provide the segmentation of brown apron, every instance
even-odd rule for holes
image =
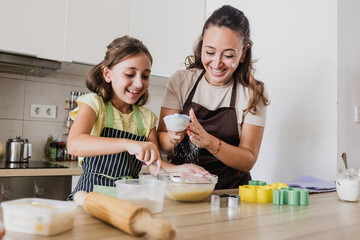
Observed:
[[[210,134],[233,146],[238,146],[240,142],[237,117],[235,108],[236,94],[236,87],[237,85],[235,79],[232,91],[230,105],[229,107],[222,107],[216,110],[212,111],[196,103],[192,102],[193,97],[199,82],[206,71],[203,71],[198,78],[183,107],[182,114],[188,114],[192,107],[199,122],[206,131]],[[183,140],[174,150],[174,152],[169,155],[170,162],[177,165],[185,163],[195,163],[204,168],[211,173],[218,176],[218,182],[215,189],[223,189],[236,188],[240,185],[246,185],[251,178],[250,173],[237,170],[226,165],[205,149],[198,149],[189,139],[188,135],[185,135]]]

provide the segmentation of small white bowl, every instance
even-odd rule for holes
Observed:
[[[190,119],[189,115],[181,114],[175,113],[177,114],[174,114],[166,116],[163,118],[166,125],[167,129],[175,132],[179,132],[185,130],[188,126]]]
[[[163,205],[165,194],[166,186],[166,182],[161,181],[154,179],[125,179],[123,180],[118,180],[114,183],[116,184],[117,198],[131,202],[138,205],[149,209],[153,213],[160,213],[163,209]]]

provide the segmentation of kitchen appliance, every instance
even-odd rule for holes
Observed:
[[[34,57],[36,56],[22,55],[22,54],[0,51],[0,72],[6,72],[19,74],[30,75],[34,76],[43,77],[57,70],[61,69],[61,63],[56,61],[39,58]]]
[[[34,169],[53,168],[66,168],[68,167],[64,166],[50,162],[46,161],[37,161],[19,162],[7,162],[1,161],[0,164],[0,169],[12,169],[29,168]]]
[[[71,193],[72,181],[72,175],[62,175],[56,176],[20,176],[0,177],[0,202],[10,200],[22,198],[27,198],[31,197],[52,199],[59,200],[66,200],[68,195]],[[21,169],[56,169],[67,168],[67,167],[49,162],[43,161],[30,161],[26,162],[12,163],[1,161],[0,164],[0,169],[2,172],[10,170],[12,171],[18,169],[18,171],[24,171]]]
[[[21,139],[20,135],[15,137],[17,138],[8,139],[6,143],[6,162],[13,163],[29,162],[28,161],[32,154],[32,146],[28,139]]]

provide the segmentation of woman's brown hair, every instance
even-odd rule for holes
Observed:
[[[127,36],[123,36],[114,40],[107,46],[107,50],[103,61],[98,64],[91,69],[86,80],[86,85],[89,90],[97,94],[102,97],[105,103],[111,100],[112,96],[112,90],[111,83],[106,82],[103,76],[102,71],[103,67],[107,67],[110,69],[122,61],[142,53],[147,55],[150,60],[151,64],[154,63],[152,57],[148,49],[142,42],[137,39]],[[149,96],[149,94],[147,90],[138,100],[135,104],[141,106],[147,103]]]
[[[195,46],[193,55],[187,57],[185,63],[187,69],[194,69],[192,68],[204,69],[201,58],[201,53],[203,42],[203,37],[205,32],[210,26],[225,27],[237,32],[243,39],[243,51],[248,47],[246,51],[244,62],[240,63],[234,73],[235,79],[241,83],[244,87],[248,87],[251,93],[249,102],[247,108],[243,109],[242,124],[246,114],[249,112],[256,115],[257,110],[256,106],[260,103],[267,105],[269,104],[269,100],[265,94],[264,83],[258,80],[256,80],[253,74],[254,70],[253,66],[252,53],[251,49],[253,44],[250,37],[250,32],[249,21],[243,12],[229,5],[225,5],[214,11],[210,17],[207,20],[204,25],[201,36]]]

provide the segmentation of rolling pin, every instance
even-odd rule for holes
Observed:
[[[176,233],[175,229],[171,223],[165,220],[153,218],[151,212],[146,208],[137,205],[130,202],[119,199],[97,192],[88,193],[84,191],[79,191],[74,196],[74,200],[77,204],[82,205],[85,212],[131,235],[138,237],[148,234],[159,240],[171,240],[175,238]]]

